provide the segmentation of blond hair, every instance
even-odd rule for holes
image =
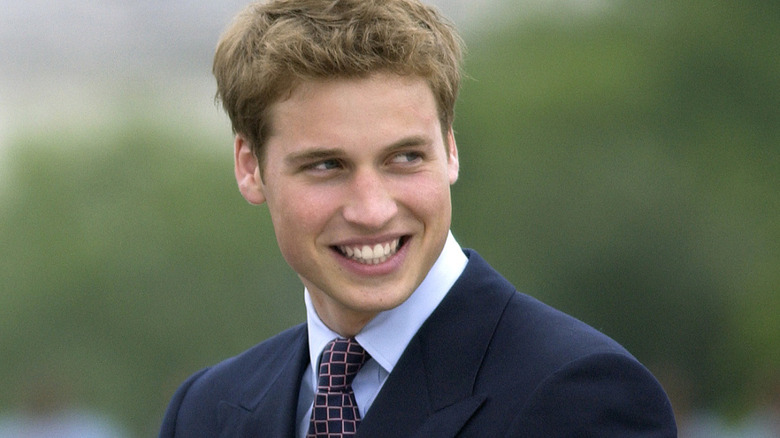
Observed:
[[[250,4],[234,20],[219,41],[214,58],[213,73],[217,81],[217,96],[231,120],[233,131],[245,137],[250,143],[256,156],[262,161],[264,155],[262,149],[270,130],[269,107],[289,95],[297,85],[304,81],[338,78],[361,78],[377,72],[419,76],[428,82],[435,97],[443,133],[452,126],[460,79],[462,43],[453,25],[436,10],[415,0],[273,0],[266,3],[258,2]]]

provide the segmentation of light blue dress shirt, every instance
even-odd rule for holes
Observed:
[[[382,386],[391,372],[414,335],[439,304],[463,271],[468,261],[461,248],[450,232],[440,255],[421,284],[405,302],[393,309],[379,313],[354,337],[372,358],[364,364],[352,383],[354,393],[362,418],[366,414]],[[307,317],[310,365],[303,374],[297,410],[297,437],[305,438],[308,430],[317,380],[316,368],[321,352],[327,343],[340,336],[328,328],[319,318],[311,302],[309,292],[304,290]]]

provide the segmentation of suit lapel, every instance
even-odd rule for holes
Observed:
[[[358,437],[453,437],[486,400],[486,396],[474,393],[474,387],[479,369],[501,314],[513,292],[491,282],[495,272],[477,254],[466,252],[470,260],[464,272],[444,299],[414,337],[386,382],[360,426]]]
[[[295,436],[297,404],[303,372],[309,361],[306,331],[305,326],[301,326],[300,332],[293,342],[279,346],[280,352],[266,363],[258,362],[258,369],[246,383],[237,403],[223,401],[219,406],[219,415],[224,423],[221,436],[226,437],[291,437]]]

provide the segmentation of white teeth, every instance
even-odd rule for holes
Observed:
[[[353,247],[347,246],[339,246],[339,250],[350,259],[366,264],[378,264],[384,262],[397,251],[400,239],[395,239],[395,240],[381,244],[375,244],[373,247],[368,245],[358,246]]]

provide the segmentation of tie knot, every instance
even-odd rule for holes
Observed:
[[[321,357],[319,369],[318,390],[326,392],[345,392],[362,366],[369,358],[369,354],[353,339],[337,338],[328,343],[324,349]]]

